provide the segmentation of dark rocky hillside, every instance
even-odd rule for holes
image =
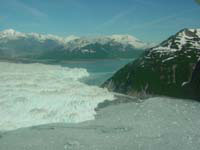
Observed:
[[[200,75],[199,66],[198,64],[195,70],[195,67],[200,57],[200,29],[184,29],[179,32],[157,46],[148,50],[144,52],[144,54],[134,61],[118,71],[114,76],[106,81],[102,86],[107,88],[112,91],[133,95],[142,96],[148,94],[159,95],[163,95],[175,97],[188,98],[196,98],[195,93],[198,93],[199,87],[199,77]],[[185,88],[185,83],[191,83]],[[186,88],[190,86],[192,88]]]
[[[193,71],[191,80],[189,82],[185,82],[183,86],[184,90],[184,92],[185,96],[190,98],[200,100],[200,62],[199,60],[196,66],[194,71]]]

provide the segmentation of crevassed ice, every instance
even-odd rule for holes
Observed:
[[[0,117],[1,115],[0,124],[0,130],[9,130],[36,125],[52,123],[64,122],[69,123],[74,123],[89,120],[94,118],[95,113],[94,109],[99,102],[106,100],[114,100],[114,96],[111,92],[110,94],[106,89],[102,89],[96,86],[90,86],[83,83],[79,81],[79,79],[90,76],[86,69],[77,68],[71,69],[66,67],[62,67],[54,65],[32,64],[22,64],[6,63],[0,62]]]

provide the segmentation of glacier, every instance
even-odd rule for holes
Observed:
[[[114,100],[114,96],[111,92],[110,94],[106,89],[102,89],[96,86],[89,86],[79,80],[89,76],[89,74],[86,69],[80,68],[71,68],[63,67],[56,65],[32,64],[19,64],[3,62],[0,62],[0,116],[3,116],[0,121],[0,131],[4,131],[11,130],[19,128],[24,127],[43,124],[63,122],[68,123],[72,123],[84,121],[94,119],[95,112],[94,109],[99,103],[105,100]]]

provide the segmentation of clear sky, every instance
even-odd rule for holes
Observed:
[[[0,30],[11,28],[23,32],[33,32],[54,34],[62,36],[74,35],[81,36],[112,35],[110,34],[129,34],[147,42],[154,42],[156,43],[166,39],[170,35],[175,33],[183,28],[200,28],[200,5],[195,4],[194,0],[0,0]]]

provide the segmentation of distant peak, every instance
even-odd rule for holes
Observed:
[[[2,31],[4,33],[9,33],[13,34],[17,32],[13,29],[7,29]]]
[[[73,35],[69,35],[71,36],[67,36],[65,39],[66,41],[70,41],[75,40],[80,38],[80,37]]]
[[[132,40],[139,40],[137,38],[131,35],[127,35],[129,34],[125,35],[115,34],[110,36],[112,37],[111,38],[117,39],[121,39]]]
[[[111,35],[110,38],[115,41],[118,42],[126,44],[129,44],[135,47],[136,48],[149,48],[149,45],[148,45],[135,37],[131,35],[125,34],[127,35],[123,35],[115,34],[113,35]]]
[[[3,30],[1,33],[0,31],[0,38],[4,38],[7,37],[13,39],[14,39],[18,37],[25,37],[25,34],[14,30],[15,29],[5,29],[7,30]]]

